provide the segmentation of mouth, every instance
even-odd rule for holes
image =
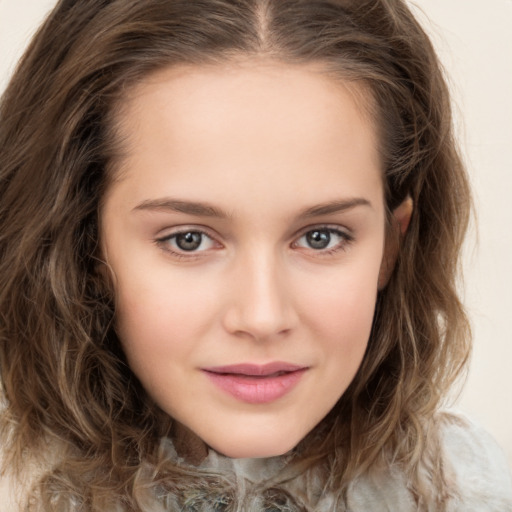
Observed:
[[[240,401],[255,404],[262,404],[276,401],[293,390],[309,367],[282,362],[274,362],[264,365],[242,364],[204,368],[202,370],[212,383],[218,388]]]

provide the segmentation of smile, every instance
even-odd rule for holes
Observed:
[[[203,371],[214,385],[235,398],[246,403],[259,404],[272,402],[282,397],[288,393],[298,384],[308,367],[279,362],[263,365],[243,364],[208,368],[204,368]]]

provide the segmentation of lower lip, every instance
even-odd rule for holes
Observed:
[[[282,397],[291,391],[299,382],[306,370],[305,368],[276,376],[260,377],[248,376],[237,374],[228,374],[216,373],[205,371],[210,380],[219,388],[241,401],[254,404],[260,404],[272,402]]]

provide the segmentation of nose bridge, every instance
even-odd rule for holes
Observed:
[[[287,274],[283,260],[276,252],[259,245],[238,258],[234,280],[234,289],[227,317],[228,329],[233,332],[244,333],[258,339],[265,339],[290,330],[294,324],[294,313],[289,288],[287,284]]]

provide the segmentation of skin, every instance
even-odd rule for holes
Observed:
[[[166,69],[148,78],[130,93],[118,119],[126,151],[118,166],[119,175],[107,192],[101,212],[102,247],[106,261],[114,277],[117,303],[116,328],[131,368],[158,406],[210,446],[229,457],[267,457],[286,453],[320,422],[348,387],[362,361],[370,333],[377,292],[387,279],[382,270],[385,255],[385,208],[375,126],[362,107],[365,98],[311,66],[294,67],[268,62],[239,63]],[[266,403],[245,403],[214,385],[203,370],[207,367],[245,363],[263,365],[279,360],[306,368],[297,384],[286,395]],[[199,232],[200,246],[185,252],[176,232]],[[311,247],[311,234],[316,228],[328,243],[326,248]],[[398,218],[398,223],[406,226],[410,210]]]

